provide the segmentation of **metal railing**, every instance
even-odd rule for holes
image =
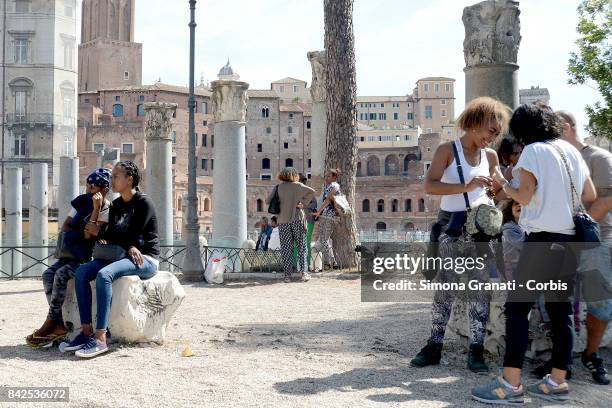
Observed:
[[[254,249],[205,246],[201,248],[202,261],[205,269],[214,258],[226,258],[225,273],[283,273],[281,250],[258,251]],[[0,279],[37,278],[41,277],[44,271],[57,261],[54,255],[55,245],[48,246],[0,246]],[[161,245],[159,260],[161,270],[167,270],[176,273],[182,272],[182,265],[186,250],[185,245]],[[323,258],[323,253],[313,250],[311,254],[311,270],[319,271],[333,267],[333,265],[327,265]],[[335,266],[343,270],[358,271],[360,265],[349,267],[340,263]]]

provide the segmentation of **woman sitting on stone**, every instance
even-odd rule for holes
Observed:
[[[156,275],[159,265],[158,257],[160,253],[157,220],[153,204],[149,198],[138,190],[140,175],[137,166],[131,161],[118,162],[112,172],[112,183],[113,191],[121,195],[111,203],[108,227],[99,243],[117,246],[123,249],[127,255],[122,259],[115,260],[103,259],[96,259],[79,267],[75,275],[76,291],[82,328],[82,333],[77,336],[74,341],[65,347],[64,351],[78,350],[74,355],[85,358],[94,357],[107,351],[106,332],[108,327],[112,295],[112,282],[123,276],[135,275],[143,279],[148,279]],[[92,325],[92,296],[90,282],[96,279],[97,318],[95,336]]]
[[[109,190],[111,173],[109,169],[100,168],[93,172],[86,180],[87,188],[86,193],[75,198],[71,203],[72,207],[62,227],[64,238],[63,250],[59,259],[42,274],[43,285],[49,306],[47,318],[41,327],[26,337],[26,343],[35,348],[52,346],[53,342],[64,337],[67,333],[62,314],[62,306],[65,299],[68,282],[74,275],[81,262],[88,262],[91,258],[93,245],[99,229],[108,223],[109,203],[105,198]]]
[[[308,273],[306,239],[307,229],[305,216],[303,211],[304,203],[309,203],[314,196],[314,190],[306,186],[299,182],[299,174],[295,168],[291,167],[287,167],[282,170],[277,178],[282,182],[277,185],[277,189],[280,202],[280,212],[277,216],[279,227],[281,256],[283,265],[284,279],[286,283],[290,282],[290,279],[293,268],[293,249],[296,244],[298,253],[298,270],[301,274],[302,281],[307,281],[311,278]],[[274,192],[272,192],[268,199],[268,203],[272,201]]]

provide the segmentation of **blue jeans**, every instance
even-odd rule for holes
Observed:
[[[150,260],[145,257],[143,268],[138,268],[129,258],[125,258],[119,261],[113,262],[96,259],[80,266],[75,273],[75,286],[81,323],[83,325],[92,323],[92,295],[90,281],[96,279],[97,315],[96,330],[107,330],[112,298],[112,282],[117,279],[124,276],[136,275],[143,279],[148,279],[154,276],[157,272],[157,268]]]

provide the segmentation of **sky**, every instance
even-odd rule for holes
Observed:
[[[465,94],[463,47],[464,29],[461,19],[463,7],[478,2],[474,0],[354,0],[354,25],[358,95],[404,95],[411,93],[417,79],[428,76],[443,76],[455,78],[456,116],[463,110]],[[252,89],[269,89],[270,82],[289,76],[305,80],[310,84],[311,68],[306,56],[307,51],[323,49],[323,0],[198,0],[196,8],[196,80],[203,74],[205,81],[212,81],[229,57],[233,68]],[[580,128],[587,123],[583,107],[600,99],[597,91],[590,86],[568,85],[567,64],[571,50],[575,51],[578,0],[520,0],[522,43],[518,55],[520,89],[534,86],[547,87],[551,95],[551,104],[554,109],[566,109],[576,114]],[[165,83],[187,86],[188,81],[189,43],[189,0],[137,0],[135,39],[143,44],[143,84],[155,83],[159,77]]]

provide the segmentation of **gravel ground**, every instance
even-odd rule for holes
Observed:
[[[31,350],[24,342],[23,337],[41,324],[46,314],[46,302],[39,280],[0,281],[0,386],[70,386],[70,403],[0,403],[0,407],[60,406],[101,408],[120,407],[374,407],[463,407],[480,406],[469,399],[469,390],[487,378],[470,373],[465,367],[465,355],[457,338],[449,334],[441,366],[421,369],[409,368],[409,361],[422,345],[429,332],[429,307],[426,301],[410,303],[360,303],[359,279],[345,279],[348,275],[315,276],[309,283],[286,283],[267,281],[244,281],[209,287],[201,284],[185,285],[187,296],[171,325],[167,342],[163,346],[147,347],[113,344],[112,352],[89,361],[82,361],[54,350]],[[612,407],[612,387],[592,385],[589,373],[580,370],[571,383],[573,402],[564,406]],[[187,343],[196,355],[189,358],[180,357],[180,352]],[[529,400],[531,406],[554,406]],[[607,350],[604,355],[611,362],[612,353]]]

